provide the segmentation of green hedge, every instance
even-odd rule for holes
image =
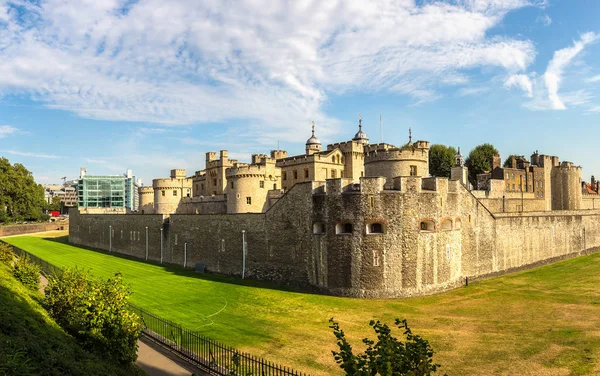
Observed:
[[[17,280],[19,280],[23,285],[31,290],[35,291],[39,289],[40,285],[40,268],[38,265],[31,263],[29,259],[25,256],[17,258],[13,265],[13,274]]]
[[[3,263],[10,266],[11,265],[14,258],[14,254],[12,250],[12,246],[9,245],[4,243],[0,243],[0,263]]]

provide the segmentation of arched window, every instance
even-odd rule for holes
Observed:
[[[442,222],[441,227],[442,231],[451,231],[452,229],[452,221],[451,219],[447,219]]]
[[[460,220],[459,218],[455,220],[455,228],[456,230],[460,230],[462,225],[461,218]]]
[[[431,232],[435,231],[435,223],[431,220],[422,220],[420,223],[420,230],[423,232]]]
[[[315,222],[313,225],[313,234],[325,234],[325,224],[322,222]]]
[[[385,232],[385,228],[384,224],[376,222],[372,223],[370,223],[366,224],[366,234],[382,234]]]
[[[352,223],[344,222],[342,223],[340,223],[336,224],[336,234],[352,234],[353,232],[353,227]]]

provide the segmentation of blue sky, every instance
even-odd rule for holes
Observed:
[[[23,163],[40,183],[60,182],[60,177],[76,178],[82,165],[91,174],[120,174],[129,168],[148,185],[156,177],[168,176],[170,168],[186,168],[189,174],[204,167],[204,152],[228,149],[231,156],[247,162],[251,153],[267,153],[279,145],[291,154],[302,154],[312,120],[323,143],[349,140],[356,131],[359,113],[371,141],[380,141],[379,116],[383,116],[383,141],[394,144],[405,143],[410,126],[415,138],[461,147],[465,154],[483,141],[493,143],[504,157],[510,154],[530,155],[534,150],[582,165],[586,181],[592,173],[600,176],[599,141],[600,135],[600,2],[596,0],[510,0],[286,1],[264,0],[214,1],[157,1],[86,0],[69,3],[62,0],[0,0],[0,153],[13,162]]]

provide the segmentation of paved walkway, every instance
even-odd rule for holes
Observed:
[[[136,364],[145,372],[151,376],[175,376],[206,375],[201,370],[186,363],[174,355],[163,349],[148,339],[142,336],[138,342],[138,357]],[[44,289],[48,282],[45,276],[40,275],[40,291],[44,294]]]

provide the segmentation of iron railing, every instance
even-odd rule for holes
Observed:
[[[143,334],[174,352],[185,360],[212,375],[225,376],[308,376],[308,374],[296,371],[287,367],[275,364],[215,341],[198,333],[184,328],[180,325],[162,318],[130,303],[129,310],[139,316],[143,325]],[[9,244],[13,249],[14,253],[21,257],[28,257],[30,261],[40,266],[42,273],[47,277],[59,275],[62,269],[18,247]],[[4,245],[9,243],[0,240]]]

